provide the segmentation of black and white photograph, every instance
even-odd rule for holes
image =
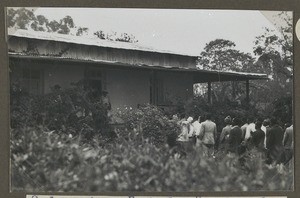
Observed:
[[[294,191],[293,74],[293,11],[230,10],[214,9],[163,9],[52,7],[6,7],[6,35],[9,64],[10,104],[10,191],[15,192],[166,192]]]

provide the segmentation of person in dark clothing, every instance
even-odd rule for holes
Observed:
[[[287,127],[284,134],[283,141],[283,145],[285,150],[284,153],[284,164],[288,163],[291,160],[293,156],[294,139],[293,138],[293,125],[292,125],[288,127]]]
[[[262,122],[258,121],[255,123],[255,127],[256,131],[255,132],[251,132],[251,144],[253,147],[254,148],[258,150],[259,151],[263,152],[264,150],[264,146],[265,134],[263,130],[261,129],[262,125]]]
[[[228,140],[231,128],[231,122],[232,124],[231,118],[232,117],[228,116],[224,119],[224,121],[226,125],[222,130],[219,141],[219,150],[222,151],[226,151],[228,148]]]
[[[265,133],[265,137],[264,146],[266,149],[266,142],[268,138],[270,127],[270,119],[264,119],[263,124],[261,128]]]
[[[282,154],[284,149],[282,144],[284,133],[283,129],[279,126],[276,118],[273,118],[269,121],[271,122],[271,126],[269,131],[268,134],[268,138],[266,144],[266,146],[268,150],[269,155],[269,159],[268,162],[271,163],[275,163],[277,164],[282,162],[282,161],[281,157],[283,156]]]
[[[230,131],[229,135],[228,144],[228,152],[236,154],[238,154],[240,153],[239,150],[242,140],[242,131],[240,127],[241,123],[241,120],[238,118],[234,118],[233,121],[233,126]]]

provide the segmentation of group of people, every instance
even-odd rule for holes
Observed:
[[[273,163],[277,164],[286,163],[293,157],[293,149],[294,145],[293,134],[293,125],[286,125],[285,127],[281,127],[276,118],[266,119],[262,120],[262,119],[249,118],[241,119],[237,117],[232,119],[229,115],[224,120],[225,125],[220,133],[217,132],[217,125],[212,119],[212,115],[207,113],[205,120],[201,120],[201,116],[196,116],[197,120],[190,116],[186,119],[178,120],[177,122],[181,129],[181,132],[177,139],[178,143],[187,151],[195,147],[201,147],[206,155],[214,157],[216,152],[226,153],[224,154],[241,156],[246,153],[256,152],[270,164]],[[177,119],[176,114],[172,119]]]

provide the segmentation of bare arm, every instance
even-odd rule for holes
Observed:
[[[288,139],[288,130],[286,129],[284,135],[282,143],[284,147],[285,146]]]

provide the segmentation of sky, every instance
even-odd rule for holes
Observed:
[[[246,53],[252,53],[254,44],[255,37],[262,34],[265,30],[265,27],[277,31],[271,20],[259,11],[218,10],[206,10],[164,9],[129,9],[95,8],[39,8],[35,10],[36,16],[40,14],[45,16],[50,20],[59,20],[67,15],[72,17],[76,26],[87,27],[91,31],[102,30],[105,32],[112,32],[125,33],[133,34],[139,42],[139,44],[159,49],[168,50],[179,53],[194,55],[199,55],[206,43],[219,38],[231,40],[236,43],[236,48]]]

